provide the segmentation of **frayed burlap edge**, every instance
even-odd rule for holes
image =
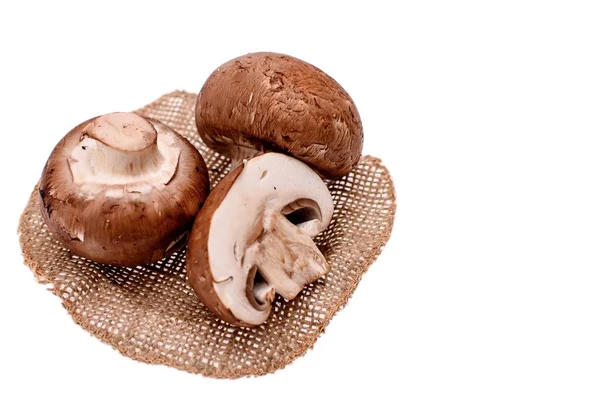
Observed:
[[[52,237],[42,220],[36,186],[19,222],[19,237],[25,264],[29,266],[38,282],[49,286],[78,325],[130,358],[147,363],[168,365],[188,372],[219,378],[233,378],[268,374],[284,367],[309,350],[338,311],[344,308],[364,274],[379,255],[391,234],[396,206],[393,183],[388,171],[376,157],[364,156],[355,170],[340,180],[327,182],[333,196],[336,211],[329,229],[315,239],[333,270],[323,278],[305,289],[297,298],[289,302],[277,297],[273,314],[267,323],[257,328],[238,328],[221,321],[208,312],[194,296],[185,279],[184,261],[185,251],[179,252],[153,265],[130,268],[121,268],[97,264],[73,255]],[[209,168],[212,187],[226,174],[228,161],[205,147],[199,140],[193,119],[194,94],[178,91],[165,95],[137,112],[143,115],[159,119],[189,139],[203,155]]]

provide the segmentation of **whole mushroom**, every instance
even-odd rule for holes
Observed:
[[[332,78],[314,66],[291,56],[267,52],[248,54],[229,61],[215,70],[207,80],[199,93],[195,113],[198,132],[206,145],[232,159],[232,171],[244,159],[269,151],[284,153],[303,161],[324,176],[330,178],[337,178],[347,174],[360,160],[363,142],[363,132],[361,120],[356,106],[346,91]]]
[[[246,161],[230,173],[215,187],[195,220],[190,236],[186,257],[186,269],[189,282],[200,299],[210,310],[223,320],[239,326],[253,326],[261,324],[269,317],[275,292],[287,299],[292,299],[308,284],[316,280],[330,269],[328,264],[312,239],[329,225],[333,212],[333,203],[327,187],[318,175],[304,163],[285,155],[276,153],[267,153]]]
[[[130,113],[113,113],[91,119],[75,127],[56,146],[44,167],[39,186],[43,217],[50,231],[60,239],[73,253],[97,262],[123,266],[130,266],[155,262],[182,246],[195,217],[208,195],[209,185],[206,166],[200,154],[186,139],[159,121]]]

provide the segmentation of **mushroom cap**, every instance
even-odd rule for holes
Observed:
[[[334,178],[346,175],[359,162],[363,144],[363,128],[357,108],[347,92],[332,78],[316,67],[299,59],[282,54],[263,52],[247,54],[227,62],[215,70],[202,87],[196,105],[196,123],[199,134],[206,145],[226,156],[233,158],[247,149],[256,149],[259,153],[273,151],[284,153],[303,161],[324,176]]]
[[[43,170],[39,186],[43,217],[49,229],[73,253],[96,262],[122,266],[140,265],[155,262],[184,245],[193,220],[208,195],[209,183],[206,165],[200,153],[183,137],[157,120],[144,118],[132,113],[114,113],[90,119],[71,130],[54,148]]]
[[[296,159],[279,153],[268,153],[251,159],[230,172],[211,192],[204,206],[196,218],[188,242],[186,258],[186,270],[189,282],[200,300],[221,319],[239,326],[255,326],[264,322],[270,314],[275,292],[287,299],[292,299],[308,284],[314,281],[328,271],[328,265],[311,238],[326,229],[332,217],[333,205],[330,193],[322,180],[310,167]]]

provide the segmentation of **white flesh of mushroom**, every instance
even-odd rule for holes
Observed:
[[[305,164],[293,158],[277,153],[268,153],[245,162],[244,168],[213,215],[209,231],[208,246],[209,262],[214,281],[215,290],[221,301],[235,317],[250,324],[257,325],[265,321],[269,315],[275,291],[287,299],[293,299],[307,283],[313,282],[329,270],[327,262],[311,239],[329,225],[333,211],[333,203],[327,187],[318,175]],[[251,283],[252,293],[247,293],[247,283],[249,279],[255,280]],[[261,274],[256,280],[254,273]]]
[[[180,151],[175,145],[175,140],[170,130],[160,123],[155,124],[133,113],[114,113],[98,117],[84,128],[79,145],[74,148],[70,155],[69,164],[75,184],[81,185],[81,190],[91,196],[103,191],[110,197],[118,197],[131,193],[147,193],[154,187],[168,184],[176,172]]]

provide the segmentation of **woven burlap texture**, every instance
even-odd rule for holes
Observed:
[[[389,173],[377,158],[364,156],[357,167],[348,175],[336,181],[327,182],[333,197],[335,208],[333,219],[328,229],[315,239],[331,267],[331,272],[307,288],[292,302],[276,298],[273,314],[265,324],[251,329],[232,326],[213,316],[198,300],[187,282],[185,274],[185,251],[181,251],[152,265],[124,268],[98,264],[76,256],[64,248],[48,231],[43,221],[36,187],[21,217],[19,231],[24,260],[40,283],[49,284],[53,293],[58,296],[75,322],[102,341],[109,344],[128,357],[148,363],[163,364],[190,372],[212,377],[227,378],[266,374],[284,367],[311,348],[337,311],[344,307],[363,275],[379,254],[390,236],[395,212],[395,193]],[[137,112],[144,116],[155,118],[165,123],[187,138],[205,157],[212,187],[227,173],[229,161],[206,147],[200,140],[195,127],[194,114],[196,95],[177,90],[160,98]]]

